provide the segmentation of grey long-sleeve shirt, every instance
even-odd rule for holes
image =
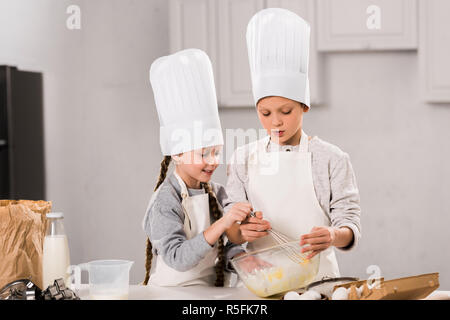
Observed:
[[[206,255],[213,247],[206,241],[202,232],[188,240],[184,231],[184,220],[185,216],[182,206],[181,188],[174,174],[172,172],[160,186],[157,192],[156,197],[151,205],[147,208],[147,212],[143,222],[144,229],[152,244],[153,252],[155,254],[161,255],[165,263],[170,267],[181,272],[186,271],[196,266]],[[210,182],[219,204],[222,207],[228,196],[223,186],[214,182]],[[236,254],[245,250],[242,247],[228,242],[225,247],[225,258],[226,266],[228,266],[228,261]],[[204,189],[188,189],[190,195],[205,193]],[[214,219],[211,214],[211,223]]]
[[[309,142],[309,150],[312,154],[312,175],[314,188],[319,204],[331,221],[331,226],[338,227],[348,227],[353,231],[354,241],[345,248],[338,248],[342,250],[349,250],[356,247],[361,237],[360,210],[360,199],[355,176],[350,160],[349,155],[336,146],[326,142],[315,136]],[[252,150],[257,142],[253,142],[236,149],[227,167],[227,173],[228,179],[226,187],[229,202],[225,204],[224,211],[227,212],[235,202],[248,202],[248,159],[250,150]],[[273,142],[269,142],[267,148],[268,152],[275,151],[297,152],[300,145],[292,146],[281,146]]]

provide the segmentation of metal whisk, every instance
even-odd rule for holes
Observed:
[[[285,235],[279,232],[272,229],[267,230],[267,231],[272,238],[279,244],[280,244],[282,249],[284,250],[286,254],[294,263],[298,263],[299,264],[304,262],[309,259],[307,259],[307,255],[298,251],[298,249],[292,241],[292,240]],[[256,217],[255,213],[252,211],[249,216]]]

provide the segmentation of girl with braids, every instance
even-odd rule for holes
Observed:
[[[188,49],[157,59],[152,65],[150,71],[150,79],[153,90],[160,123],[160,142],[163,155],[159,177],[142,223],[148,237],[146,253],[146,272],[144,284],[150,283],[161,286],[208,285],[224,286],[227,261],[232,257],[244,251],[239,245],[225,244],[224,232],[237,222],[244,221],[248,215],[236,206],[223,216],[222,208],[227,197],[224,187],[210,181],[212,174],[218,166],[218,159],[223,143],[212,70],[209,58],[203,51],[196,49]],[[176,167],[169,175],[168,170],[172,161]]]

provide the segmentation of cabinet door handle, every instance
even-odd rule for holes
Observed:
[[[7,146],[7,141],[3,139],[0,139],[0,148],[6,146]]]

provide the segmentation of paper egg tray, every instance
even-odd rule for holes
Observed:
[[[335,286],[334,290],[340,287],[350,289],[348,296],[348,300],[416,300],[425,298],[439,287],[439,273],[429,273],[431,274],[426,274],[402,278],[385,281],[384,278],[375,279],[359,281],[351,282]],[[359,288],[363,286],[360,296],[358,296],[356,288]],[[371,288],[373,281],[379,281],[378,285]]]

